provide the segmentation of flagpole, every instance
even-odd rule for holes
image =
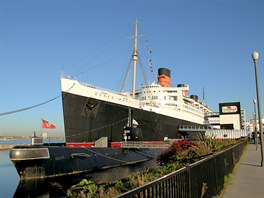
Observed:
[[[42,120],[44,119],[40,118],[41,120],[41,127],[40,125],[41,131],[40,129],[41,133],[41,134],[43,142],[44,142],[43,133]]]
[[[42,119],[42,129],[44,128],[47,129],[54,129],[57,127],[55,125],[46,120]],[[49,145],[50,143],[50,137],[48,137],[48,134],[49,133],[45,133],[45,137],[47,137],[45,139],[49,138],[47,139],[49,139]],[[43,134],[44,135],[42,130],[42,140],[43,138],[44,140]]]

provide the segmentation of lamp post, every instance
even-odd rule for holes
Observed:
[[[254,60],[255,72],[256,88],[257,99],[258,111],[259,127],[260,138],[261,154],[261,167],[263,167],[263,142],[262,125],[261,109],[259,93],[258,80],[258,60],[259,56],[258,52],[254,51],[252,54],[253,62]]]
[[[256,114],[256,99],[253,100],[254,108],[254,113],[253,114],[254,118],[253,116],[254,122],[254,131],[255,137],[256,151],[258,148],[258,138],[257,129]]]

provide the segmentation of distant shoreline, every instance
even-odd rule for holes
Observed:
[[[0,136],[0,140],[31,140],[32,137],[30,136]],[[55,140],[61,140],[66,138],[63,137],[49,137],[46,139]]]
[[[0,151],[9,150],[10,150],[14,147],[22,144],[0,144]],[[28,144],[24,144],[22,145],[26,145]]]
[[[30,145],[31,141],[31,137],[12,136],[11,136],[0,136],[0,151],[9,150],[16,146],[26,146]],[[65,140],[65,138],[63,137],[51,137],[43,140],[47,142],[52,141],[61,140]]]

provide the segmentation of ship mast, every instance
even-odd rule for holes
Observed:
[[[136,19],[135,31],[134,42],[134,48],[132,57],[133,59],[133,75],[132,90],[132,97],[135,98],[136,81],[136,68],[138,57],[137,41],[138,35],[138,20]]]
[[[134,47],[132,55],[130,61],[129,66],[127,71],[122,85],[121,92],[124,92],[125,90],[125,86],[129,75],[131,70],[132,64],[133,61],[133,69],[132,86],[132,97],[135,98],[136,84],[137,66],[137,62],[139,62],[140,67],[146,84],[147,84],[147,80],[146,76],[144,72],[144,70],[139,57],[137,45],[137,41],[140,36],[138,36],[138,20],[136,19],[135,31],[135,35],[131,38],[134,38]]]

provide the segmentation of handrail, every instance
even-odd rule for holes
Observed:
[[[144,185],[133,189],[115,197],[118,198],[143,197],[200,197],[204,193],[204,197],[212,197],[217,195],[222,190],[224,181],[222,178],[226,175],[230,174],[239,160],[248,141],[243,141],[243,142],[216,154],[203,159],[199,161],[182,168],[162,177],[155,180]],[[208,190],[204,192],[202,192],[202,187],[205,183]]]
[[[125,141],[121,142],[121,147],[124,148],[167,148],[171,146],[171,143],[169,142],[150,142],[134,141]]]

